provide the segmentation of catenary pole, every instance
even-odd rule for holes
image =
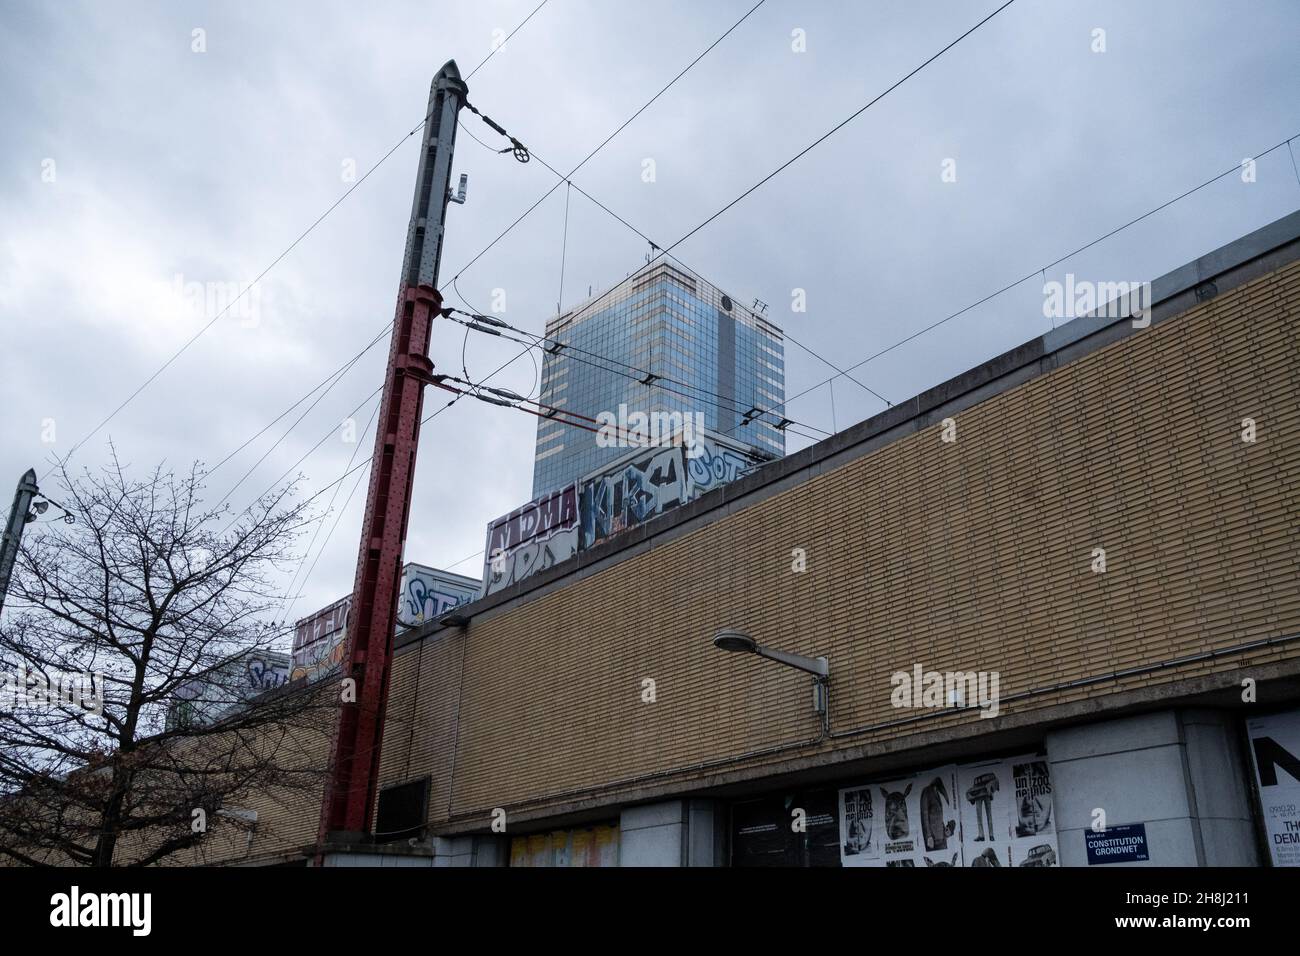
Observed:
[[[9,584],[12,571],[19,548],[24,527],[30,519],[29,511],[32,501],[38,490],[35,469],[29,469],[19,481],[0,545],[0,611],[2,611]]]
[[[418,443],[424,385],[430,382],[433,367],[427,353],[432,322],[443,306],[437,288],[458,115],[469,92],[454,61],[446,63],[431,84],[388,362],[378,421],[342,670],[341,703],[319,833],[320,844],[364,842],[368,837],[376,804],[380,749],[388,691],[400,574]]]

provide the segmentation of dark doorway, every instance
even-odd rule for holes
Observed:
[[[840,866],[837,790],[805,790],[780,793],[734,803],[731,808],[731,863],[737,867],[785,867]],[[802,832],[794,825],[800,818],[803,822]],[[803,810],[801,818],[795,810]]]

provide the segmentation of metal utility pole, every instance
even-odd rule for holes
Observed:
[[[433,366],[427,354],[432,321],[443,305],[437,286],[458,114],[469,92],[453,60],[441,68],[431,86],[387,370],[380,407],[348,629],[343,677],[355,680],[355,703],[343,703],[333,749],[329,783],[322,809],[319,840],[359,841],[367,835],[376,802],[380,752],[389,681],[400,573],[419,436],[424,385],[430,382]]]
[[[0,610],[2,610],[25,524],[31,519],[29,511],[33,498],[38,491],[35,469],[29,469],[19,481],[0,545]]]

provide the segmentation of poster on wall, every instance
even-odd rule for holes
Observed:
[[[1009,762],[1002,759],[961,766],[957,777],[961,812],[961,837],[963,864],[968,867],[1005,867],[1011,865],[1010,845],[1014,790]]]
[[[1011,775],[1014,786],[1014,803],[1013,836],[1010,849],[1012,866],[1044,867],[1057,865],[1056,840],[1051,781],[1046,757],[1027,757],[1011,760]]]
[[[886,866],[899,867],[913,867],[919,844],[919,798],[913,777],[898,781],[881,784],[876,789],[881,802],[882,846],[882,857]]]
[[[845,866],[950,867],[1058,866],[1051,774],[1045,756],[1027,756],[942,767],[899,780],[842,789],[839,798],[841,864]]]
[[[510,866],[535,868],[542,867],[617,867],[619,858],[619,831],[617,825],[597,825],[592,827],[513,837],[510,847]]]
[[[960,858],[959,819],[955,802],[956,766],[948,766],[903,779],[840,791],[841,864],[845,866],[880,866],[905,868],[956,865]]]
[[[1273,865],[1280,867],[1300,867],[1300,709],[1247,720],[1247,729],[1266,836]]]
[[[958,796],[956,788],[957,769],[955,765],[918,777],[921,842],[916,866],[938,867],[955,866],[960,862],[959,808],[955,802]]]
[[[841,864],[846,867],[880,865],[880,836],[875,817],[875,805],[870,786],[839,791],[839,808]]]

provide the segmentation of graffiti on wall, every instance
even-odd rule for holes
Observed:
[[[707,440],[703,440],[698,443],[696,456],[686,458],[692,499],[738,478],[755,463],[752,459],[734,450]]]
[[[315,680],[341,664],[346,650],[347,621],[351,600],[350,594],[321,610],[298,621],[296,625],[289,678]],[[403,630],[402,625],[413,626],[436,619],[450,609],[475,599],[478,595],[478,585],[471,579],[408,562],[403,568],[400,584],[398,609],[399,633]]]
[[[409,563],[403,570],[398,624],[411,626],[434,620],[451,609],[478,597],[478,587],[464,584],[443,572]]]
[[[290,680],[297,680],[303,678],[316,679],[342,660],[345,644],[347,617],[351,602],[350,595],[312,615],[297,621],[291,659]]]
[[[289,681],[291,666],[289,654],[268,650],[256,650],[211,665],[202,676],[186,682],[176,688],[165,717],[165,730],[213,724],[235,710],[246,701],[266,691],[281,687]]]
[[[580,547],[586,549],[599,541],[640,524],[665,511],[690,500],[689,479],[684,449],[672,446],[653,450],[605,473],[588,479],[582,487],[582,530]]]
[[[689,502],[737,478],[754,463],[751,458],[712,439],[700,438],[691,450],[679,446],[652,449],[587,480],[582,484],[580,549],[585,549],[604,539],[644,523],[672,508]]]
[[[532,501],[489,525],[485,551],[484,594],[489,594],[563,561],[604,540],[632,528],[738,478],[755,465],[755,460],[744,452],[710,437],[699,437],[691,447],[676,445],[641,449],[588,478]]]
[[[515,582],[570,558],[576,553],[578,545],[578,482],[541,497],[489,524],[485,551],[484,594],[491,594]]]
[[[313,644],[300,653],[295,652],[293,665],[290,672],[291,681],[306,678],[313,681],[327,673],[333,668],[341,665],[346,646],[346,631],[344,628],[328,640]]]
[[[246,671],[248,687],[251,692],[256,693],[276,688],[289,682],[290,662],[277,655],[274,659],[253,658],[247,662]]]
[[[293,649],[295,660],[299,651],[322,641],[328,641],[333,635],[345,630],[351,599],[350,595],[309,616],[296,622]]]

